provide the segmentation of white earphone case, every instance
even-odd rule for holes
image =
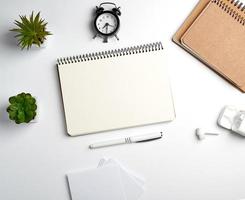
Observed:
[[[218,125],[226,129],[230,130],[243,136],[245,136],[245,111],[240,110],[237,108],[233,106],[226,106],[221,112],[219,117],[218,120]]]

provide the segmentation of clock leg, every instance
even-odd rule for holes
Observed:
[[[97,34],[95,35],[94,35],[93,39],[94,39],[99,35]]]
[[[115,36],[118,41],[119,39],[117,35],[116,34]]]
[[[104,41],[102,42],[107,43],[108,43],[108,37],[104,37]]]

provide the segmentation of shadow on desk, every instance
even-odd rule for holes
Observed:
[[[5,46],[12,47],[14,49],[19,50],[19,48],[17,48],[18,44],[18,42],[15,38],[15,36],[16,34],[10,31],[7,32],[2,36],[3,42],[2,44],[7,45]],[[7,28],[6,30],[8,30]]]

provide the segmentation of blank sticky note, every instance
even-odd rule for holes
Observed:
[[[124,189],[122,182],[121,175],[121,170],[118,166],[114,165],[109,165],[101,168],[90,169],[78,172],[75,172],[68,174],[69,187],[71,192],[72,200],[126,200]]]

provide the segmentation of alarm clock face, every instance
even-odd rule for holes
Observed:
[[[113,13],[109,11],[105,11],[96,17],[95,22],[95,27],[96,29],[101,35],[110,36],[114,34],[118,31],[119,27],[119,20],[118,16]]]

